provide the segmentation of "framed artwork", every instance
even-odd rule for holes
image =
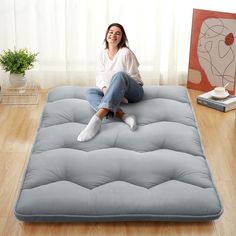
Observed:
[[[228,90],[230,94],[234,94],[235,90],[236,72],[236,14],[204,10],[197,9],[193,9],[192,27],[190,48],[189,65],[187,85],[188,88],[204,91],[209,91],[218,86],[223,86],[227,85],[226,89]]]

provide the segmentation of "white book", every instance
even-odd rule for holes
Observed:
[[[212,91],[205,93],[198,96],[197,99],[197,103],[203,105],[219,110],[225,112],[235,109],[236,109],[236,96],[230,95],[228,97],[221,99],[215,99],[212,95]]]

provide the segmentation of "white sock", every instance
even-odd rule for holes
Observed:
[[[128,99],[124,97],[121,102],[127,104],[128,104]]]
[[[136,121],[136,117],[133,115],[128,114],[124,114],[122,118],[123,121],[129,126],[132,131],[133,131],[137,128]]]
[[[99,131],[101,127],[102,120],[95,114],[91,119],[86,127],[79,135],[77,139],[80,142],[87,141],[91,139],[96,136],[96,135]]]

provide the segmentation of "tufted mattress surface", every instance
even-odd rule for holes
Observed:
[[[121,105],[125,112],[135,114],[139,125],[137,130],[132,133],[126,124],[116,119],[105,119],[98,135],[90,141],[81,143],[76,140],[78,135],[94,113],[85,98],[85,92],[87,88],[74,86],[63,86],[50,91],[48,97],[30,156],[24,173],[15,208],[15,215],[19,220],[28,221],[129,221],[146,220],[169,221],[206,221],[216,219],[222,214],[223,209],[205,157],[196,122],[188,97],[187,90],[180,86],[144,86],[144,99],[138,103]]]

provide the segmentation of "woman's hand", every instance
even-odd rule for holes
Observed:
[[[105,85],[102,89],[103,94],[105,95],[108,89]]]

